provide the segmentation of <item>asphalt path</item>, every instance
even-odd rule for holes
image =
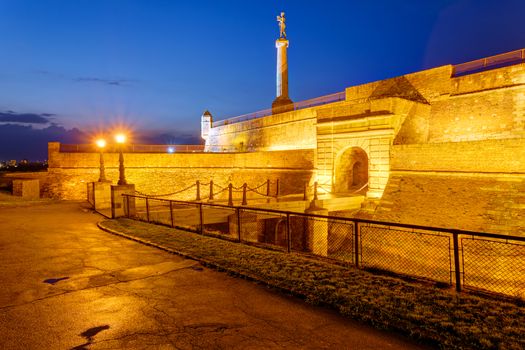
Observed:
[[[260,285],[203,267],[198,262],[173,255],[99,230],[95,224],[103,218],[87,209],[79,202],[56,202],[32,205],[0,206],[0,349],[421,349],[422,347],[402,337],[365,326],[345,318],[330,310],[309,305],[295,298],[279,294]]]

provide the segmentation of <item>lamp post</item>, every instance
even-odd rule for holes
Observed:
[[[100,151],[100,171],[99,178],[98,182],[107,182],[105,175],[105,171],[103,153],[104,149],[106,145],[106,141],[103,139],[98,139],[97,141],[96,139],[96,144]]]
[[[118,185],[126,185],[127,183],[125,177],[124,159],[123,152],[123,145],[126,141],[126,135],[120,133],[116,135],[115,136],[115,141],[117,142],[119,151],[119,176]]]

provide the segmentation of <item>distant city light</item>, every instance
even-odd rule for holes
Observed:
[[[96,142],[97,147],[102,148],[104,148],[106,145],[106,140],[104,139],[97,139]]]
[[[174,147],[168,147],[167,150],[168,153],[174,153],[175,151]]]

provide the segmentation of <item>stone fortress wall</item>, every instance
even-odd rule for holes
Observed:
[[[303,109],[240,121],[232,119],[216,123],[210,115],[202,117],[202,134],[206,141],[206,153],[146,154],[125,153],[127,178],[140,191],[146,193],[168,193],[200,180],[205,181],[211,178],[222,185],[232,180],[237,186],[245,182],[254,185],[269,179],[280,178],[292,192],[300,192],[304,182],[318,181],[333,193],[348,195],[365,182],[367,201],[357,215],[381,220],[502,233],[525,233],[525,63],[519,63],[476,73],[454,76],[455,66],[448,65],[384,80],[347,88],[345,100]],[[46,191],[49,195],[64,198],[84,198],[85,182],[98,180],[98,154],[63,153],[58,151],[58,145],[50,142],[49,169],[50,185]],[[117,154],[107,154],[108,178],[117,181]]]
[[[128,183],[135,184],[137,190],[146,194],[156,195],[172,193],[185,188],[199,181],[206,183],[213,180],[216,185],[224,187],[231,182],[237,187],[246,182],[249,186],[254,187],[268,180],[272,181],[272,192],[275,180],[280,179],[280,190],[282,194],[294,193],[297,188],[302,188],[302,184],[311,178],[313,170],[313,150],[299,150],[291,152],[274,151],[276,152],[229,153],[125,153],[125,172]],[[97,181],[99,176],[99,153],[60,152],[60,144],[56,142],[49,143],[48,158],[49,166],[47,176],[42,178],[44,194],[50,197],[79,200],[86,199],[86,187],[89,182]],[[104,153],[104,160],[107,178],[115,185],[119,177],[118,166],[118,153]],[[197,192],[193,189],[179,194],[176,199],[194,200]],[[201,192],[203,197],[208,194],[209,187],[203,186]],[[222,199],[227,195],[223,192]]]
[[[381,220],[502,233],[525,233],[525,64],[521,63],[456,77],[452,65],[444,66],[389,79],[347,88],[345,101],[287,113],[287,118],[309,123],[315,117],[313,126],[306,129],[294,128],[293,123],[273,123],[273,127],[282,128],[277,134],[261,131],[282,115],[276,115],[214,128],[209,129],[210,140],[217,144],[237,139],[251,139],[250,150],[281,149],[293,149],[297,145],[288,143],[304,131],[304,147],[310,149],[315,138],[315,180],[330,185],[333,192],[338,192],[338,180],[352,169],[345,168],[344,157],[350,157],[353,149],[365,150],[368,162],[368,198],[375,202],[357,215]],[[277,135],[290,135],[281,139]]]

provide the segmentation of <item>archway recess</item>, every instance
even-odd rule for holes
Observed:
[[[347,193],[366,192],[369,175],[369,160],[366,152],[361,147],[351,147],[346,150],[337,158],[335,166],[334,189],[336,193]]]

